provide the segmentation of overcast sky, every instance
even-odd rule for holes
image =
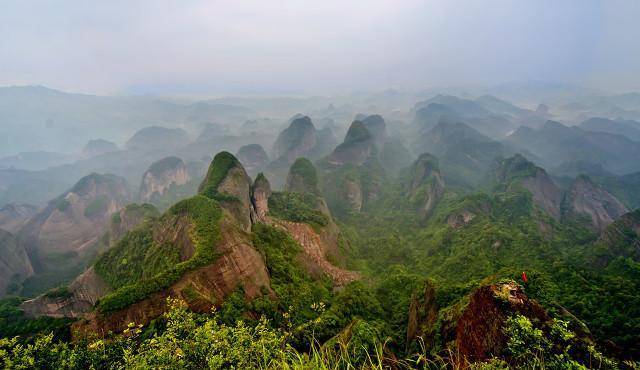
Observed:
[[[105,94],[136,93],[173,94],[321,94],[394,87],[414,89],[440,85],[484,85],[529,80],[556,81],[620,91],[640,89],[640,0],[538,0],[362,0],[281,1],[255,0],[204,1],[192,0],[166,1],[0,0],[0,85],[42,85],[70,91]]]

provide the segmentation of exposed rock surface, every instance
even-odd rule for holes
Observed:
[[[60,318],[65,317],[77,318],[82,316],[91,310],[100,297],[104,296],[111,290],[107,283],[97,274],[93,268],[90,268],[79,276],[66,290],[59,294],[47,293],[36,298],[23,302],[20,307],[27,315],[32,317],[45,316]]]
[[[455,343],[460,356],[470,361],[482,361],[502,352],[506,345],[507,337],[503,331],[507,318],[514,313],[522,315],[537,323],[544,323],[549,322],[550,318],[542,306],[535,301],[528,298],[517,284],[511,282],[480,287],[471,294],[468,305],[463,310],[455,325]],[[444,337],[448,337],[454,333],[444,333]],[[445,328],[454,329],[445,325]]]
[[[206,176],[202,184],[200,185],[199,192],[219,201],[222,207],[227,209],[235,216],[246,231],[251,231],[251,218],[253,210],[251,199],[251,189],[252,181],[241,164],[234,156],[227,152],[220,152],[214,158]]]
[[[220,240],[216,245],[216,251],[222,254],[213,263],[188,272],[169,287],[123,309],[108,313],[92,312],[85,316],[84,320],[77,322],[72,329],[76,337],[91,335],[105,336],[109,331],[120,332],[127,328],[128,323],[147,324],[153,319],[161,315],[166,309],[166,297],[180,298],[186,301],[191,309],[197,312],[210,312],[213,305],[220,306],[225,298],[240,286],[244,289],[245,296],[249,299],[263,295],[264,288],[270,291],[269,276],[261,255],[253,248],[250,237],[239,228],[234,218],[227,214],[223,219],[220,226],[221,234]],[[178,233],[188,233],[188,229],[184,229]],[[179,234],[176,239],[184,239]]]
[[[515,186],[522,186],[532,194],[534,204],[541,208],[554,218],[559,220],[561,216],[561,207],[563,196],[563,192],[552,180],[545,170],[535,165],[520,154],[517,154],[501,161],[496,172],[498,182],[504,184],[509,188]]]
[[[311,274],[318,277],[325,275],[332,279],[333,283],[340,286],[360,278],[357,273],[341,268],[328,261],[339,261],[343,260],[338,241],[340,236],[338,227],[334,223],[331,213],[320,193],[317,184],[317,172],[314,166],[307,159],[299,158],[290,169],[286,188],[288,192],[307,193],[315,197],[315,209],[325,216],[328,221],[326,225],[320,228],[315,228],[306,223],[283,220],[267,217],[267,223],[286,230],[303,248],[303,254],[301,260]]]
[[[272,224],[285,229],[302,247],[304,253],[302,257],[303,264],[312,275],[318,277],[325,275],[329,277],[336,286],[343,286],[359,278],[359,274],[336,266],[330,262],[327,258],[329,256],[335,257],[340,255],[338,244],[338,235],[334,225],[329,226],[327,230],[317,232],[309,224],[280,220],[273,220]]]
[[[320,191],[318,185],[318,179],[317,172],[313,164],[305,158],[298,158],[290,168],[285,187],[285,191],[305,193],[304,192],[320,195]]]
[[[640,209],[639,209],[622,216],[604,229],[599,238],[596,245],[604,248],[604,253],[600,253],[599,261],[596,261],[599,265],[604,266],[611,260],[619,256],[631,258],[637,262],[640,261]]]
[[[252,192],[252,202],[255,209],[256,220],[260,222],[265,222],[269,209],[268,204],[268,200],[272,193],[270,184],[264,175],[261,172],[256,178],[253,185]]]
[[[48,293],[43,294],[33,299],[24,302],[20,307],[30,316],[73,317],[80,317],[91,310],[96,303],[98,299],[111,291],[109,285],[96,273],[94,268],[90,267],[71,283],[64,294],[53,295]],[[150,221],[160,216],[156,208],[148,204],[141,205],[129,204],[112,216],[109,229],[104,242],[109,244],[102,247],[107,248],[114,246],[125,234],[144,222]]]
[[[252,220],[262,221],[287,231],[299,242],[303,250],[299,259],[314,276],[328,275],[338,286],[358,278],[357,274],[342,269],[330,263],[328,256],[339,259],[338,230],[332,221],[318,231],[308,224],[270,218],[268,214],[268,198],[271,193],[269,184],[264,176],[259,176],[251,187],[244,170],[236,158],[224,151],[215,157],[200,188],[201,200],[206,197],[218,200],[222,213],[218,226],[219,234],[215,242],[216,258],[210,263],[187,271],[167,288],[154,292],[123,308],[108,311],[92,308],[99,298],[110,292],[112,288],[102,280],[94,267],[88,270],[72,284],[64,295],[49,294],[27,302],[22,306],[28,313],[35,316],[40,315],[82,317],[73,327],[74,336],[103,335],[124,330],[130,323],[147,324],[166,310],[166,297],[172,297],[184,299],[191,309],[197,312],[209,312],[213,306],[220,306],[228,295],[236,291],[241,286],[247,299],[252,299],[264,295],[274,295],[263,256],[254,247],[250,231]],[[145,226],[151,228],[152,246],[165,246],[178,249],[180,261],[187,261],[194,257],[197,250],[193,220],[188,207],[168,212],[152,224]],[[330,218],[329,210],[319,197],[318,209]],[[141,247],[134,243],[121,245],[130,248]],[[244,223],[244,216],[250,216],[248,228]],[[238,213],[246,203],[247,210]],[[198,201],[199,207],[209,203]]]
[[[33,274],[33,269],[29,258],[25,250],[14,236],[8,232],[0,229],[0,298],[5,294],[12,283],[18,283]]]
[[[156,208],[149,204],[144,204],[140,205],[136,204],[130,204],[120,210],[112,216],[108,233],[110,245],[114,245],[118,241],[128,232],[132,230],[145,221],[150,221],[160,216],[160,214]]]
[[[378,151],[381,151],[385,142],[387,138],[386,127],[386,123],[383,117],[377,114],[368,116],[361,121],[365,126],[373,138],[374,143]]]
[[[49,203],[47,207],[31,218],[19,234],[20,239],[24,244],[31,256],[35,258],[35,267],[37,271],[47,269],[50,262],[49,257],[55,254],[68,256],[65,263],[73,264],[85,257],[89,250],[104,233],[112,215],[123,207],[129,198],[128,190],[124,179],[111,175],[92,174],[80,180],[72,189]]]
[[[445,184],[440,172],[437,158],[427,153],[423,153],[413,164],[410,171],[410,180],[408,185],[407,194],[412,204],[416,205],[418,215],[422,220],[427,219],[432,213],[437,204],[444,194]]]
[[[336,166],[347,164],[361,165],[370,157],[377,154],[376,145],[374,138],[362,121],[354,121],[351,125],[342,144],[339,145],[327,159],[329,164]]]
[[[178,186],[186,184],[190,179],[187,168],[182,159],[173,156],[164,158],[152,164],[142,177],[142,182],[140,188],[140,198],[142,202],[152,202],[156,199],[163,196],[169,190],[171,186]]]
[[[406,337],[407,346],[413,341],[420,338],[428,349],[432,347],[435,334],[435,325],[438,318],[438,306],[436,300],[436,292],[434,284],[426,280],[423,291],[412,295],[409,307],[407,329],[407,339]]]
[[[591,181],[587,176],[578,176],[573,183],[567,195],[568,211],[573,214],[582,215],[589,217],[594,228],[600,231],[604,230],[607,226],[629,211],[620,201],[611,194]]]
[[[38,211],[36,207],[26,204],[18,204],[10,203],[1,208],[0,209],[0,229],[16,234],[26,222]]]
[[[306,116],[301,116],[292,121],[288,128],[281,132],[273,145],[272,154],[272,158],[276,161],[288,166],[292,163],[299,157],[308,156],[316,146],[318,141],[316,130],[310,118]]]
[[[240,161],[249,175],[252,176],[264,170],[268,164],[269,160],[268,156],[266,152],[261,145],[257,144],[250,144],[241,147],[236,154],[237,159]]]
[[[470,223],[476,216],[476,214],[472,212],[467,210],[462,211],[457,213],[450,214],[447,218],[447,224],[454,229],[458,229]]]

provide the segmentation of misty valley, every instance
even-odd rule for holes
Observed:
[[[198,370],[202,369],[317,370],[640,370],[640,61],[639,0],[398,0],[164,1],[0,0],[0,369],[17,370]]]
[[[426,92],[419,94],[392,91],[360,97],[326,98],[239,98],[181,104],[122,97],[115,107],[108,97],[70,94],[41,87],[2,87],[2,117],[14,117],[20,125],[1,127],[25,136],[48,138],[47,150],[10,154],[0,160],[0,294],[1,353],[8,368],[29,360],[34,367],[126,368],[317,368],[565,367],[629,368],[640,355],[640,122],[640,94],[555,98],[551,88],[538,103],[517,105],[498,95],[462,96]],[[137,111],[136,124],[119,125],[113,117]],[[71,130],[79,145],[74,148],[65,137]],[[24,110],[24,100],[39,111]],[[107,119],[115,120],[112,126],[100,126]],[[105,136],[94,136],[99,126]],[[131,135],[119,141],[123,130]]]

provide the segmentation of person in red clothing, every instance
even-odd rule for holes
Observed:
[[[522,279],[524,283],[528,283],[528,279],[526,274],[523,270],[522,275]]]

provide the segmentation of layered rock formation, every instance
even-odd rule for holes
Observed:
[[[410,178],[407,187],[407,195],[411,203],[418,208],[416,210],[420,219],[424,220],[428,218],[432,213],[437,204],[444,194],[445,186],[444,181],[440,172],[437,158],[428,153],[424,153],[415,161],[410,170]]]
[[[129,199],[128,189],[124,179],[111,175],[92,174],[83,178],[70,190],[49,203],[47,207],[34,216],[30,220],[22,229],[19,236],[30,254],[35,265],[36,271],[44,271],[51,267],[56,269],[60,267],[60,261],[53,263],[57,256],[65,256],[64,264],[74,265],[78,263],[91,252],[91,248],[105,232],[112,215],[123,207]]]
[[[266,222],[268,211],[269,213],[268,202],[269,198],[272,194],[272,192],[270,184],[264,175],[261,172],[256,178],[253,185],[252,192],[252,201],[255,211],[256,221],[261,222]]]
[[[149,204],[129,204],[123,208],[112,216],[108,232],[109,245],[113,246],[129,232],[144,222],[150,222],[160,216],[160,214],[156,208]]]
[[[369,158],[377,154],[376,143],[374,136],[370,132],[365,124],[360,121],[354,121],[347,132],[344,141],[328,156],[327,160],[330,165],[337,166],[346,164],[361,165]]]
[[[601,267],[606,266],[609,262],[617,257],[622,256],[626,258],[630,258],[637,262],[640,261],[640,209],[639,209],[622,216],[604,229],[595,245],[596,248],[600,248],[599,258],[595,263]]]
[[[16,238],[8,232],[0,229],[0,297],[13,290],[12,285],[17,285],[29,276],[33,275],[34,271],[29,258],[25,250]]]
[[[385,142],[387,138],[386,127],[386,123],[383,117],[377,114],[365,117],[362,122],[369,132],[373,138],[374,143],[378,151],[381,151]]]
[[[285,191],[304,193],[309,193],[317,195],[320,195],[320,191],[318,185],[318,178],[316,170],[312,163],[305,158],[298,158],[291,167],[288,174],[285,186]]]
[[[535,322],[540,326],[551,325],[551,319],[543,307],[535,301],[528,298],[517,284],[512,282],[490,285],[481,287],[471,294],[468,304],[456,321],[454,326],[445,325],[445,337],[455,336],[455,344],[461,356],[469,361],[483,361],[503,352],[506,346],[508,338],[504,330],[507,319],[515,313],[526,317]]]
[[[253,246],[251,227],[254,222],[262,222],[289,232],[303,248],[298,260],[315,276],[330,276],[338,286],[354,279],[357,275],[330,264],[328,257],[339,260],[338,231],[323,200],[315,195],[316,212],[323,215],[323,225],[313,225],[272,217],[269,200],[274,195],[266,178],[260,174],[252,185],[239,161],[229,153],[222,152],[215,157],[197,196],[177,203],[158,219],[142,222],[99,258],[97,262],[63,292],[55,291],[23,304],[23,309],[32,316],[45,315],[60,317],[83,317],[72,327],[76,336],[122,331],[131,322],[145,324],[165,311],[166,297],[177,297],[186,301],[192,309],[198,312],[208,312],[213,305],[220,305],[228,295],[236,291],[241,286],[248,300],[265,294],[272,295],[269,276],[263,257]],[[118,224],[126,224],[127,214],[120,211]]]
[[[162,159],[152,164],[149,168],[143,175],[142,181],[140,187],[140,198],[142,202],[147,202],[152,203],[167,193],[172,186],[180,186],[186,184],[190,179],[187,168],[182,159],[171,156]]]
[[[295,161],[299,157],[303,157],[308,156],[312,153],[318,142],[316,130],[310,118],[306,116],[303,116],[293,119],[289,127],[280,133],[273,146],[272,153],[272,157],[277,163],[287,166]]]
[[[270,216],[265,219],[266,223],[285,230],[302,246],[303,250],[300,261],[312,275],[317,277],[328,276],[335,284],[340,286],[357,279],[359,275],[335,265],[329,261],[343,261],[342,254],[339,247],[339,230],[334,222],[330,211],[318,188],[317,172],[314,166],[306,159],[300,158],[292,166],[287,177],[286,191],[282,193],[274,193],[269,200]]]
[[[0,208],[0,229],[7,231],[14,234],[18,232],[28,221],[33,216],[38,212],[37,208],[31,205],[10,203]]]
[[[250,231],[251,227],[251,218],[253,211],[251,200],[251,188],[252,182],[241,163],[232,155],[227,152],[220,152],[214,158],[206,176],[199,188],[199,193],[216,200],[224,207],[225,207],[235,216],[246,231]]]
[[[582,175],[577,177],[572,184],[566,196],[566,204],[569,216],[582,215],[588,217],[591,221],[592,226],[597,230],[601,231],[614,221],[629,211],[620,201],[611,194],[591,181],[587,176]]]
[[[532,196],[534,204],[545,211],[554,218],[558,220],[561,218],[561,207],[563,196],[563,192],[551,179],[544,169],[536,166],[521,155],[517,154],[512,157],[505,159],[501,161],[496,172],[496,177],[498,182],[504,184],[509,188],[513,188],[513,186],[521,186],[530,192]]]

